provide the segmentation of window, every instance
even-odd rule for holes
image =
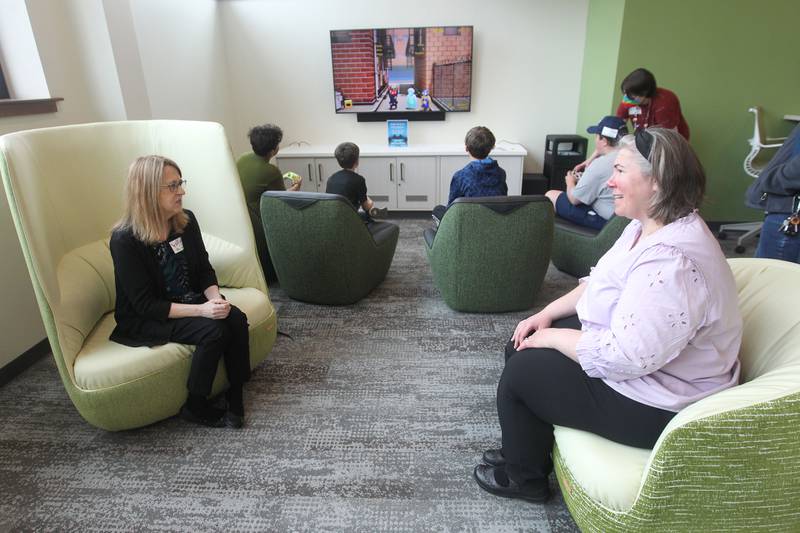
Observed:
[[[0,117],[57,112],[57,104],[62,98],[51,97],[48,89],[30,21],[25,0],[0,0],[0,65]]]

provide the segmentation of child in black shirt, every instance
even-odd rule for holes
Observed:
[[[326,193],[341,195],[348,199],[365,222],[372,222],[371,216],[384,215],[387,209],[378,209],[374,207],[374,202],[367,194],[366,182],[363,176],[359,175],[355,171],[358,166],[360,150],[356,144],[349,142],[343,142],[336,147],[334,154],[342,170],[336,172],[327,180]],[[359,212],[359,207],[364,210]]]

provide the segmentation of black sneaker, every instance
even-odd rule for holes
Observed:
[[[223,416],[226,412],[222,409],[209,406],[203,413],[197,413],[191,410],[187,405],[183,405],[178,415],[182,419],[187,421],[193,423],[216,428],[224,426]]]
[[[226,411],[223,416],[223,420],[225,427],[237,429],[243,428],[245,424],[243,415],[239,415],[231,411]]]
[[[551,494],[547,480],[541,480],[542,484],[527,484],[524,488],[506,475],[502,467],[495,467],[481,464],[476,466],[473,473],[475,479],[478,485],[484,490],[492,494],[503,497],[518,499],[536,503],[545,503],[551,496]],[[497,471],[503,471],[502,476],[507,484],[504,484],[497,480],[496,475]]]
[[[492,466],[500,467],[505,466],[506,462],[505,458],[503,454],[502,449],[489,449],[484,452],[482,458],[483,463]]]

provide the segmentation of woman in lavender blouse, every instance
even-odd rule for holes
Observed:
[[[498,385],[497,402],[503,448],[485,451],[473,475],[483,490],[502,496],[542,502],[549,497],[548,477],[552,470],[553,424],[584,430],[626,445],[651,449],[669,420],[685,406],[738,383],[740,368],[738,357],[742,327],[733,275],[717,242],[697,212],[704,193],[705,177],[701,164],[683,136],[672,130],[653,128],[624,137],[608,184],[614,193],[615,214],[633,219],[615,244],[576,288],[518,324],[506,348],[506,364]]]

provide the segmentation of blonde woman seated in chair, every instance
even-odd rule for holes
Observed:
[[[215,272],[209,261],[198,223],[193,213],[182,208],[185,181],[177,164],[164,156],[139,157],[130,167],[125,188],[125,212],[114,228],[110,242],[114,268],[116,291],[115,318],[117,324],[110,337],[113,341],[129,346],[154,346],[173,342],[195,345],[187,386],[188,400],[180,411],[180,417],[191,422],[213,427],[242,427],[244,423],[243,385],[250,377],[248,324],[246,315],[236,307],[228,303],[220,293]],[[230,387],[226,393],[228,410],[213,407],[207,398],[211,392],[220,357],[224,363]]]

